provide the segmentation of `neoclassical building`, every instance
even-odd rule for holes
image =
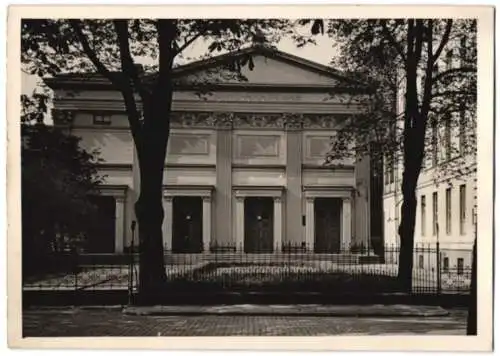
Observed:
[[[348,246],[367,243],[370,235],[370,164],[367,158],[357,161],[347,159],[340,165],[331,168],[324,165],[325,155],[330,148],[331,140],[344,117],[363,109],[352,97],[352,82],[340,73],[327,67],[279,51],[258,47],[178,67],[175,71],[177,85],[174,95],[171,131],[165,165],[163,197],[165,216],[163,228],[164,247],[179,252],[201,252],[223,247],[251,252],[278,252],[288,245],[299,246],[320,253],[340,253]],[[94,74],[70,74],[47,79],[46,83],[54,90],[54,121],[81,138],[84,148],[100,150],[103,161],[99,169],[106,178],[98,200],[102,210],[100,227],[89,237],[88,252],[122,253],[132,242],[131,223],[134,219],[133,205],[138,193],[138,172],[136,157],[121,96],[104,78]],[[193,78],[210,78],[230,56],[251,55],[255,66],[253,70],[243,69],[244,81],[225,77],[214,80],[209,93],[200,93],[193,83]]]

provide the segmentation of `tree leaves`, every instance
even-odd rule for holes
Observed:
[[[64,133],[59,129],[41,124],[31,125],[22,124],[21,131],[24,144],[22,148],[22,196],[23,226],[29,226],[29,235],[23,231],[23,240],[30,241],[34,239],[50,239],[43,241],[38,241],[47,246],[55,236],[47,236],[43,231],[52,231],[56,233],[63,233],[72,238],[85,232],[87,228],[92,222],[96,212],[89,199],[89,194],[96,194],[103,177],[98,175],[96,163],[100,161],[97,153],[84,150],[80,146],[80,139]],[[26,248],[34,248],[41,245],[27,246]]]
[[[332,145],[332,153],[336,156],[342,155],[341,147],[345,147],[344,142],[365,142],[376,137],[383,138],[383,151],[399,151],[403,144],[402,117],[394,113],[394,108],[396,95],[403,96],[404,92],[394,93],[395,87],[403,88],[405,76],[405,55],[407,48],[407,20],[403,19],[371,20],[355,20],[329,20],[326,25],[328,35],[337,42],[340,54],[334,62],[334,65],[350,73],[356,73],[356,78],[361,78],[375,88],[375,92],[365,99],[364,103],[368,109],[367,113],[347,122],[346,127],[337,137],[337,144]],[[475,22],[471,20],[455,20],[449,34],[448,44],[445,50],[455,47],[454,54],[462,53],[459,58],[455,58],[453,68],[447,70],[443,68],[444,50],[438,63],[440,67],[439,72],[433,71],[430,111],[430,115],[436,116],[440,127],[444,125],[443,117],[447,112],[457,116],[465,105],[470,112],[469,121],[471,127],[475,121],[476,75],[476,60],[477,56],[475,32]],[[432,39],[434,48],[438,48],[444,37],[448,24],[448,20],[434,20],[432,23],[434,35]],[[423,76],[427,59],[426,47],[428,39],[423,37],[421,58],[417,68],[419,77]],[[389,136],[381,134],[389,123],[397,128],[395,139],[388,140]],[[433,145],[429,141],[424,143],[426,156]],[[423,99],[421,88],[417,100],[420,109]],[[441,170],[455,169],[446,164],[441,164]],[[458,124],[453,120],[452,131],[458,130]],[[358,147],[362,151],[369,146],[362,144]],[[462,159],[455,159],[456,163]],[[428,25],[430,21],[423,24]],[[424,29],[423,34],[427,33]]]

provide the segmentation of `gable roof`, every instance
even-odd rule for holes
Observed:
[[[184,89],[194,86],[191,84],[182,84],[182,81],[177,80],[194,73],[219,67],[245,56],[255,56],[259,55],[269,58],[325,76],[335,80],[340,83],[338,90],[342,91],[352,90],[354,86],[358,90],[368,89],[365,84],[336,69],[306,59],[268,46],[258,45],[219,55],[205,59],[174,67],[172,72],[177,88]],[[63,73],[51,78],[45,78],[44,81],[50,88],[55,89],[70,87],[81,86],[91,89],[110,89],[111,84],[108,79],[96,72],[89,72],[85,73]],[[324,85],[308,85],[302,89],[316,89],[318,90],[333,89]],[[237,86],[248,90],[251,85],[247,83],[234,83],[230,86],[234,89]],[[224,86],[228,84],[221,83],[217,84],[211,83],[211,86]],[[155,73],[146,76],[154,80]],[[276,89],[277,85],[272,87]],[[294,86],[296,90],[299,87]]]

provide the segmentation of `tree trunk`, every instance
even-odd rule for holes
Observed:
[[[474,242],[473,252],[472,271],[471,280],[470,295],[470,299],[468,311],[467,326],[467,335],[477,335],[477,237]]]
[[[139,292],[145,296],[151,296],[160,292],[164,287],[166,279],[164,260],[162,224],[164,219],[163,200],[163,180],[166,149],[169,134],[168,129],[169,125],[164,123],[157,125],[144,126],[144,137],[148,138],[141,141],[137,148],[140,170],[140,194],[135,206],[136,217],[138,221],[139,239]],[[151,122],[168,121],[168,114],[164,116],[160,113],[154,113],[159,117],[145,118]]]
[[[416,217],[417,203],[415,193],[416,179],[418,179],[418,174],[411,172],[411,168],[407,167],[403,175],[402,187],[403,197],[403,203],[401,209],[401,222],[399,228],[400,242],[400,250],[398,268],[398,279],[403,292],[411,292],[412,286],[413,257],[414,235]]]
[[[403,196],[403,203],[401,209],[401,221],[398,231],[400,238],[400,250],[398,268],[398,280],[402,291],[410,293],[412,289],[412,282],[414,235],[417,208],[416,189],[424,155],[427,114],[422,114],[419,110],[419,102],[417,88],[417,76],[418,66],[421,56],[423,36],[423,28],[421,20],[408,20],[408,26],[407,41],[408,47],[406,63],[406,78],[405,111],[403,139],[404,143],[403,154],[404,169],[401,188]]]

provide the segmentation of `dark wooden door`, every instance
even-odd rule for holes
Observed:
[[[245,199],[245,226],[244,251],[248,253],[269,253],[273,251],[273,217],[273,199],[269,197],[249,197]]]
[[[318,253],[340,253],[341,222],[341,214],[342,200],[334,198],[316,198],[314,203],[315,205],[315,238],[314,251]]]
[[[115,245],[115,232],[116,207],[115,198],[111,196],[91,196],[90,200],[97,210],[88,229],[87,235],[84,244],[84,250],[89,253],[114,253]]]
[[[173,198],[172,207],[173,211],[172,234],[172,251],[178,253],[197,253],[202,252],[203,248],[202,231],[202,197],[178,196]]]

